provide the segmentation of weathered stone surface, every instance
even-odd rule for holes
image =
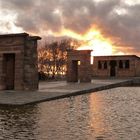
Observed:
[[[131,86],[140,85],[140,78],[133,78],[131,79],[94,79],[93,78],[92,83],[77,83],[79,84],[71,83],[67,83],[64,81],[46,82],[42,82],[39,84],[39,88],[40,87],[38,91],[15,91],[0,91],[0,105],[18,105],[33,104],[42,102],[47,101],[63,98],[80,95],[88,93],[100,91],[113,88],[127,86]],[[140,87],[130,87],[137,89],[138,93]]]
[[[90,61],[91,55],[90,57],[91,51],[89,50],[84,50],[80,51],[76,50],[71,50],[73,51],[68,51],[68,56],[67,71],[67,81],[70,82],[79,82],[77,81],[84,82],[90,82],[91,80],[91,72],[92,72]]]
[[[92,77],[104,78],[111,77],[125,77],[123,78],[130,77],[139,77],[140,75],[140,58],[134,55],[129,55],[111,56],[95,56],[94,58],[93,65],[90,64],[90,50],[84,50],[80,51],[76,50],[72,51],[74,50],[68,52],[68,56],[67,73],[67,81],[70,82],[76,82],[79,80],[82,82],[88,82],[90,81]],[[80,65],[77,65],[78,61],[80,61]]]
[[[140,76],[140,58],[134,55],[123,55],[119,56],[98,56],[94,57],[94,63],[92,69],[93,69],[92,76],[95,77],[136,77]],[[111,67],[110,63],[112,60],[116,62],[115,68],[114,70],[114,74],[115,72],[114,76],[111,76]],[[129,67],[127,68],[125,68],[125,62],[128,61],[129,61]],[[102,68],[98,68],[98,66],[99,60],[101,62],[102,66]],[[104,66],[104,62],[108,63],[107,64],[107,68],[105,70]],[[119,62],[122,61],[122,68],[119,67]]]
[[[26,33],[22,33],[20,34],[12,34],[0,35],[0,80],[0,90],[6,89],[23,90],[37,90],[38,88],[38,79],[37,60],[37,40],[42,38],[34,36],[28,36],[30,35]],[[10,83],[11,80],[13,83],[12,87],[10,87],[6,86]],[[12,80],[10,77],[12,77],[11,75],[13,75],[13,77]],[[11,63],[7,61],[12,61],[12,63]],[[9,73],[9,77],[7,77],[8,73]],[[9,68],[7,71],[7,67]],[[13,71],[11,74],[10,72]],[[12,55],[13,57],[13,58],[11,57]]]

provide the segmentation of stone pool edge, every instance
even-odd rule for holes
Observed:
[[[20,102],[10,103],[0,103],[0,105],[11,106],[16,106],[31,105],[44,102],[49,101],[60,99],[65,98],[76,96],[84,94],[89,94],[93,92],[96,92],[105,90],[119,87],[127,87],[136,86],[140,86],[140,78],[138,78],[134,79],[136,78],[133,79],[124,81],[111,84],[109,84],[105,85],[92,88],[81,90],[80,90],[73,92],[62,93],[61,95],[56,95],[49,97],[47,97],[47,94],[45,98],[41,99],[39,99],[31,101]],[[38,92],[37,94],[39,94]]]

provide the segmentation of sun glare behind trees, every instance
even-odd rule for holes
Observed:
[[[75,49],[77,44],[76,41],[72,40],[63,40],[59,41],[55,41],[50,43],[44,43],[42,48],[41,46],[38,51],[38,60],[39,78],[42,79],[46,80],[53,79],[59,79],[59,78],[63,79],[65,76],[66,72],[67,54],[67,50],[71,49]]]

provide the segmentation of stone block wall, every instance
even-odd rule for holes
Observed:
[[[140,77],[140,58],[137,58],[135,62],[136,74],[137,77]]]
[[[140,60],[137,56],[133,55],[124,55],[122,56],[95,56],[94,59],[94,63],[92,68],[93,70],[92,76],[95,77],[111,77],[110,74],[111,67],[110,63],[112,60],[116,62],[115,71],[116,74],[115,77],[134,77],[138,75],[139,74],[135,74],[140,72],[137,71],[139,71],[138,64],[135,64],[140,62],[139,60]],[[129,68],[125,68],[125,63],[128,59],[129,63]],[[124,68],[120,68],[119,66],[119,63],[120,59],[123,63],[122,66]],[[98,68],[99,62],[100,60],[102,67],[103,68]],[[107,68],[104,68],[104,63],[106,62],[107,64]]]
[[[91,80],[91,75],[92,71],[90,61],[91,55],[91,51],[89,50],[80,50],[82,51],[76,50],[71,50],[73,51],[68,51],[68,53],[67,58],[68,56],[67,65],[67,81],[70,82],[78,82],[78,80],[81,82],[90,82]]]
[[[68,51],[68,55],[67,74],[67,81],[70,82],[77,82],[79,79],[81,83],[82,82],[90,82],[92,78],[96,78],[94,77],[101,78],[113,77],[120,78],[136,77],[140,76],[140,58],[134,55],[129,55],[111,56],[95,56],[94,58],[93,65],[90,64],[90,60],[91,56],[90,57],[91,51],[89,50],[83,50],[77,51],[79,50],[71,50],[73,51]],[[81,62],[80,63],[80,64],[77,63]]]
[[[38,89],[38,64],[37,49],[37,45],[36,36],[35,38],[33,37],[29,37],[27,38],[26,39],[26,44],[24,54],[24,84],[25,82],[24,87],[29,90],[35,89]]]
[[[15,90],[37,90],[38,88],[38,75],[37,70],[38,72],[37,65],[37,40],[41,39],[40,37],[34,36],[28,36],[30,35],[26,33],[23,33],[19,34],[10,34],[0,35],[0,88],[1,90],[8,89],[7,87],[8,79],[6,71],[6,67],[10,67],[7,61],[8,61],[9,58],[4,57],[7,56],[11,55],[10,54],[14,56],[13,64],[10,65],[13,66],[14,64],[14,69],[13,73],[14,77],[13,79],[10,79],[10,81],[13,81],[13,88],[10,87],[10,89]],[[6,60],[6,61],[4,60],[5,58]]]

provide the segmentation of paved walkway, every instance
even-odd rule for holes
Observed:
[[[23,91],[0,91],[0,104],[9,105],[21,105],[37,103],[45,101],[47,101],[62,98],[72,96],[74,96],[87,93],[98,91],[106,89],[113,88],[121,86],[124,86],[132,84],[132,79],[110,79],[102,80],[96,79],[89,83],[66,83],[65,81],[49,82],[40,82],[38,91],[31,92]],[[137,78],[136,82],[140,82],[140,78]]]

